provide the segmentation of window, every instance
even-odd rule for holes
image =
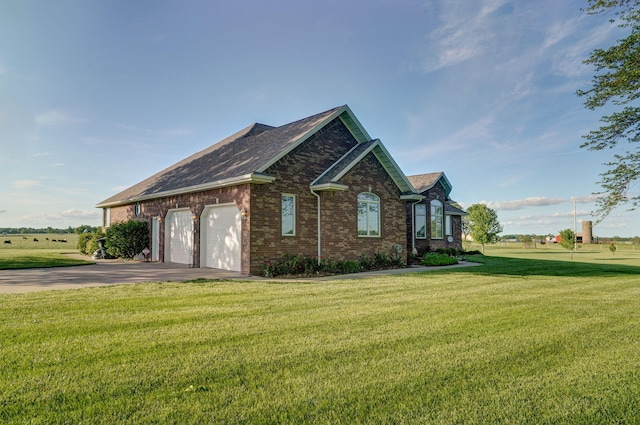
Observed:
[[[380,237],[380,198],[376,195],[372,193],[359,193],[358,198],[357,220],[358,226],[358,236],[365,237]]]
[[[103,227],[107,228],[108,227],[110,226],[110,220],[111,222],[110,215],[110,208],[104,208],[103,213]]]
[[[445,218],[445,233],[448,237],[448,235],[452,235],[452,230],[451,217],[450,215],[446,215]]]
[[[142,207],[141,209],[141,205],[139,202],[135,204],[135,216],[138,217],[141,215]]]
[[[431,203],[431,239],[443,239],[443,206],[442,202],[434,199]]]
[[[295,227],[296,221],[295,219],[296,213],[295,209],[296,205],[295,199],[295,195],[283,194],[281,198],[281,207],[282,229],[282,236],[295,236]]]
[[[415,212],[414,216],[415,218],[415,237],[419,239],[426,239],[426,226],[427,222],[426,211],[426,204],[416,204],[414,208]]]

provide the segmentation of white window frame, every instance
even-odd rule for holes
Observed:
[[[369,192],[363,192],[358,194],[357,199],[357,231],[358,237],[381,238],[381,204],[379,195]],[[372,207],[377,207],[377,219],[375,223],[376,228],[373,228],[374,221],[372,218]],[[364,212],[365,224],[365,229],[361,229],[361,220],[362,212]],[[374,198],[372,199],[365,199],[367,198]]]
[[[110,208],[108,207],[103,209],[103,227],[106,228],[110,227],[111,221],[111,215]]]
[[[445,215],[445,236],[449,236],[452,235],[452,222],[451,215]]]
[[[414,226],[415,224],[414,230],[416,239],[427,239],[427,204],[415,204],[414,207]],[[418,213],[419,206],[423,211],[422,213]],[[419,233],[422,227],[422,234]]]
[[[430,211],[431,215],[430,220],[430,231],[431,239],[444,239],[444,210],[442,201],[436,200],[432,200],[430,203]]]
[[[281,196],[281,235],[289,237],[296,236],[296,195],[292,194],[284,193]],[[292,221],[291,226],[291,233],[289,233],[289,228],[285,233],[285,221],[287,221],[285,218],[285,210],[284,206],[285,198],[291,198],[292,205],[291,218]]]

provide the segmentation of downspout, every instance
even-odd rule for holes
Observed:
[[[412,237],[412,254],[417,256],[418,252],[415,245],[415,205],[421,202],[423,200],[421,199],[411,204],[411,215],[412,223],[411,221]]]
[[[310,187],[310,191],[317,199],[317,251],[318,265],[322,264],[321,263],[321,198],[319,194],[314,191],[312,187]]]

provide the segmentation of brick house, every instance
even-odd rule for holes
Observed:
[[[376,252],[393,253],[396,245],[408,247],[408,213],[427,196],[437,195],[445,201],[448,196],[434,185],[424,196],[418,193],[379,140],[371,138],[347,105],[278,127],[254,124],[99,203],[96,207],[103,209],[103,226],[131,219],[146,221],[150,227],[152,260],[239,271],[243,274],[261,274],[264,262],[277,260],[285,253],[335,260],[356,260],[362,255],[373,256]]]
[[[407,177],[417,193],[423,196],[422,199],[407,205],[407,239],[409,243],[407,248],[411,252],[433,251],[439,248],[450,248],[462,249],[462,217],[467,213],[455,206],[449,196],[453,187],[443,172],[426,174],[414,175]]]

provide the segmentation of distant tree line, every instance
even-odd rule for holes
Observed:
[[[21,228],[0,228],[0,233],[5,234],[71,234],[75,233],[77,234],[88,233],[97,231],[100,227],[87,225],[81,225],[77,227],[59,228],[49,227],[45,228],[19,227]]]

